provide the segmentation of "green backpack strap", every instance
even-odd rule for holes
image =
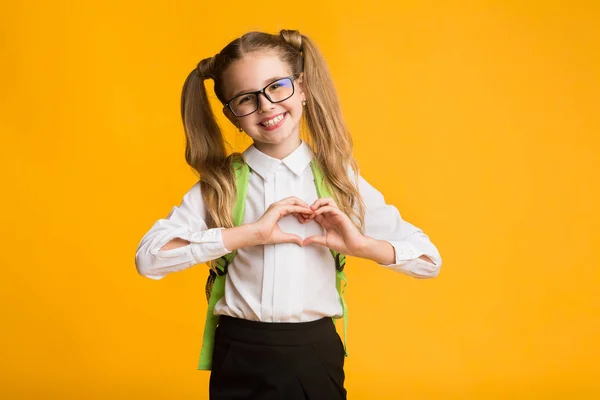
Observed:
[[[344,346],[344,350],[346,357],[348,356],[347,347],[347,340],[348,318],[348,311],[344,295],[347,284],[347,281],[345,273],[343,270],[336,270],[336,287],[340,296],[340,299],[343,311],[343,324]]]
[[[347,345],[348,311],[344,295],[347,285],[347,281],[344,269],[346,262],[346,256],[330,248],[330,251],[334,258],[336,263],[336,287],[339,294],[343,312],[343,321],[344,349],[346,357],[348,356]],[[332,197],[329,189],[325,183],[324,175],[314,159],[311,162],[311,166],[315,181],[317,192],[319,198]]]
[[[207,283],[208,306],[199,363],[197,370],[210,370],[212,366],[212,358],[214,347],[214,340],[216,328],[218,324],[218,316],[214,314],[214,308],[216,304],[225,294],[225,285],[227,268],[237,253],[237,249],[219,258],[216,263],[218,272],[211,271],[211,278],[209,278],[209,283],[213,278],[212,288],[208,287],[211,284]],[[238,226],[242,225],[245,209],[245,204],[249,175],[249,166],[242,159],[236,158],[232,163],[234,168],[237,186],[237,195],[236,202],[233,209],[233,220],[234,226]]]

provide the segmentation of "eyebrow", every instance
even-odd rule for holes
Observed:
[[[278,76],[268,79],[263,82],[263,85],[267,85],[281,79],[288,77],[288,75],[284,76]],[[231,100],[232,99],[242,94],[251,93],[251,92],[255,92],[257,90],[242,90],[235,93],[235,94],[231,96]]]

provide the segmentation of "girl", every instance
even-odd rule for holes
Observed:
[[[224,280],[224,296],[217,301],[211,314],[217,315],[219,323],[215,334],[209,390],[211,399],[346,399],[343,365],[345,349],[331,319],[343,316],[345,306],[336,288],[336,268],[344,267],[331,254],[361,257],[416,278],[431,278],[438,275],[441,264],[439,252],[422,230],[403,220],[395,206],[386,204],[382,195],[359,175],[357,164],[352,155],[353,143],[343,119],[335,89],[327,67],[315,44],[297,31],[282,30],[279,35],[251,32],[231,42],[218,55],[202,60],[186,79],[182,95],[182,115],[186,136],[186,161],[199,175],[199,180],[165,219],[159,219],[143,237],[136,253],[136,268],[141,275],[154,279],[206,262]],[[243,153],[227,155],[223,136],[210,107],[204,85],[204,79],[213,79],[215,92],[229,121],[254,141]],[[250,169],[245,191],[238,189],[234,165],[245,165]],[[245,196],[242,224],[234,224],[232,209],[238,195]],[[317,196],[319,170],[331,196]],[[216,260],[231,253],[236,256],[224,268],[216,269]],[[301,136],[301,122],[305,123],[305,135]]]

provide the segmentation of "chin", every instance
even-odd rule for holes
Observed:
[[[293,131],[286,130],[277,130],[270,132],[257,132],[251,136],[256,140],[258,140],[270,143],[279,143],[287,141],[297,136]]]
[[[276,145],[285,143],[293,139],[291,135],[286,135],[288,136],[267,137],[262,137],[258,139],[260,141],[265,143],[274,144]]]

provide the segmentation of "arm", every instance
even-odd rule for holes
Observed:
[[[222,239],[224,247],[231,250],[227,252],[240,248],[252,246],[259,244],[260,239],[257,236],[256,229],[250,224],[245,224],[238,227],[222,229]],[[174,238],[161,248],[160,250],[168,250],[190,245],[189,241],[179,238]]]
[[[419,228],[402,219],[398,209],[392,205],[386,204],[383,195],[359,175],[359,190],[366,206],[365,217],[364,234],[367,238],[361,257],[370,259],[388,268],[416,278],[432,278],[438,276],[442,261],[440,254],[427,235]]]
[[[313,213],[305,202],[295,197],[289,197],[272,204],[257,222],[230,228],[216,228],[208,229],[203,217],[206,211],[201,195],[199,182],[184,197],[180,206],[174,208],[166,219],[158,220],[142,239],[136,253],[136,267],[140,275],[155,279],[161,279],[169,273],[186,269],[194,265],[216,259],[239,248],[274,243],[293,243],[302,244],[302,240],[299,236],[282,232],[277,223],[279,219],[289,214],[297,215],[301,213]]]
[[[223,244],[222,228],[208,229],[204,219],[205,209],[200,190],[200,186],[197,182],[184,196],[180,205],[173,208],[170,214],[164,219],[159,219],[144,236],[138,246],[135,258],[136,269],[140,275],[153,279],[161,279],[169,273],[184,270],[197,264],[206,262],[220,257],[230,252]]]
[[[363,251],[360,256],[361,258],[365,258],[376,262],[382,265],[393,265],[396,261],[395,248],[389,241],[373,239],[372,237],[368,237]],[[422,255],[418,258],[432,264],[436,265],[429,256]]]

